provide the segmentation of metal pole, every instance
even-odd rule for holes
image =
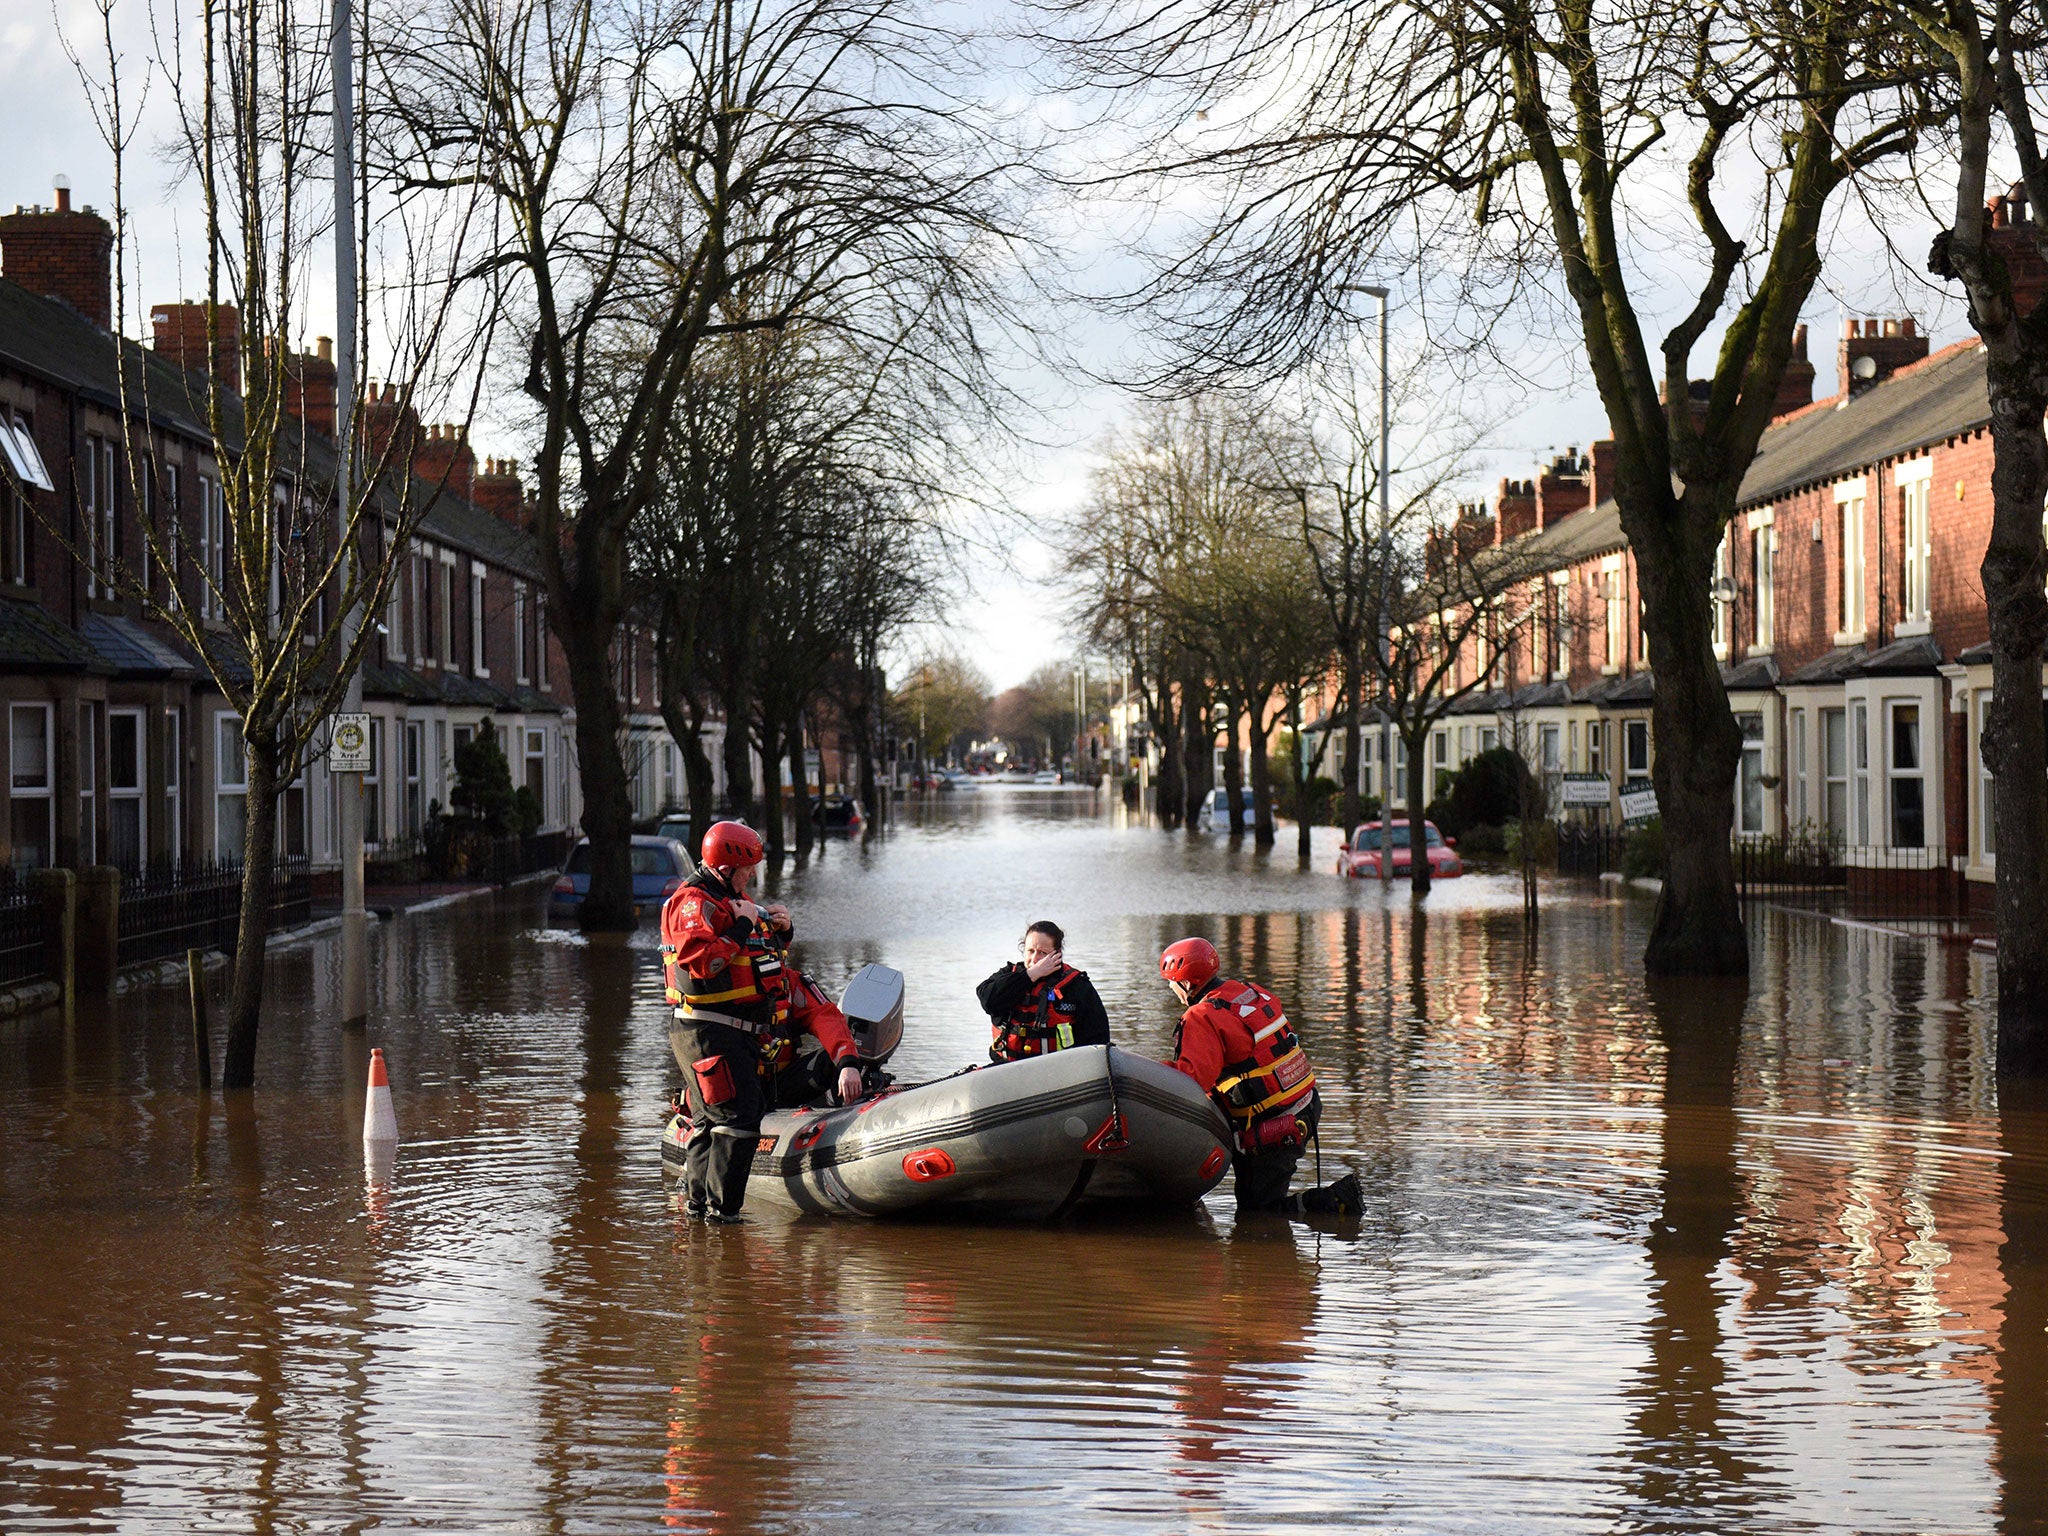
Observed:
[[[1383,686],[1391,658],[1389,619],[1385,598],[1385,583],[1391,555],[1390,511],[1390,411],[1388,289],[1383,286],[1375,289],[1379,307],[1380,444],[1379,449],[1380,575],[1384,600],[1379,605],[1379,631],[1380,663]],[[1392,727],[1390,713],[1382,708],[1382,762],[1385,793],[1383,797],[1380,871],[1383,884],[1391,884]],[[1410,806],[1411,859],[1418,855],[1419,808]]]
[[[353,492],[357,317],[357,238],[355,210],[352,0],[332,0],[332,60],[336,311],[337,509],[338,537],[347,541]],[[337,788],[343,914],[341,1022],[345,1028],[363,1025],[367,1017],[367,942],[364,897],[364,825],[361,774],[345,774]],[[342,656],[351,654],[362,618],[359,599],[351,603],[342,617]],[[353,713],[362,710],[361,667],[352,666],[347,683],[342,710]],[[346,589],[360,580],[354,555],[342,563],[341,579]]]

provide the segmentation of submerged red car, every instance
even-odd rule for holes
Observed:
[[[1338,854],[1336,872],[1343,877],[1378,879],[1382,877],[1381,865],[1383,833],[1383,823],[1375,821],[1360,826],[1353,835],[1350,845]],[[1425,850],[1432,878],[1448,878],[1462,875],[1463,867],[1452,843],[1444,838],[1434,823],[1425,821],[1423,825]],[[1411,857],[1411,825],[1406,819],[1396,819],[1384,839],[1391,844],[1392,872],[1397,878],[1408,873]]]

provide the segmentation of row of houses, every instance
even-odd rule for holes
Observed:
[[[1985,351],[1974,337],[1933,353],[1910,317],[1847,319],[1837,347],[1833,393],[1817,400],[1802,326],[1777,417],[1764,435],[1715,565],[1715,650],[1744,741],[1733,806],[1738,838],[1814,837],[1842,849],[1848,862],[1949,871],[1985,895],[1997,864],[1989,781],[1980,747],[1991,688],[1987,619],[1978,573],[1993,514]],[[1493,646],[1478,636],[1457,659],[1456,683],[1480,686],[1453,705],[1428,738],[1432,784],[1493,745],[1516,742],[1547,783],[1558,816],[1615,824],[1644,807],[1658,748],[1650,712],[1654,695],[1636,570],[1612,496],[1612,444],[1560,455],[1531,480],[1502,480],[1490,500],[1467,509],[1448,538],[1509,552],[1525,584],[1512,637]],[[1993,202],[1995,227],[2029,234],[2026,204],[2014,196]],[[1369,731],[1361,780],[1374,796],[1389,788]],[[1343,740],[1326,716],[1330,760],[1341,775]],[[1405,759],[1397,753],[1392,803],[1404,805]]]
[[[0,442],[10,474],[0,475],[0,707],[5,713],[7,816],[0,823],[0,857],[10,868],[156,865],[240,857],[246,777],[237,717],[204,665],[133,589],[138,581],[162,601],[173,582],[203,613],[222,577],[229,542],[212,439],[204,418],[207,308],[182,301],[154,307],[148,347],[113,333],[110,225],[60,186],[53,206],[20,207],[0,218]],[[404,438],[431,506],[407,544],[363,674],[374,767],[361,781],[372,853],[402,850],[420,835],[435,804],[448,804],[455,750],[482,730],[495,731],[514,775],[540,804],[543,831],[574,831],[581,815],[572,703],[562,654],[552,631],[516,464],[476,457],[463,427],[422,425],[390,385],[367,392],[364,421],[373,435]],[[686,799],[679,751],[657,713],[651,631],[627,625],[615,655],[636,814],[649,818]],[[320,868],[336,863],[339,783],[317,759],[293,783],[280,813],[279,848]],[[335,431],[335,369],[326,340],[291,360],[294,409],[312,445],[326,445]],[[234,311],[220,310],[224,383],[232,386]]]

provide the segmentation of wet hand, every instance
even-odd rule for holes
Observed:
[[[843,1105],[858,1103],[862,1096],[863,1082],[859,1067],[847,1066],[840,1071],[837,1087],[838,1097]]]
[[[1063,952],[1056,951],[1026,964],[1025,968],[1027,976],[1034,981],[1042,979],[1061,967],[1063,963]]]
[[[791,915],[786,905],[776,902],[765,909],[766,917],[772,926],[785,933],[790,932],[793,926]]]

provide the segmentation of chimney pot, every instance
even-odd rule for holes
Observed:
[[[1886,318],[1883,323],[1883,335],[1888,338],[1896,338],[1901,335],[1900,322],[1893,318]]]
[[[324,336],[316,337],[316,354],[321,362],[333,362],[333,338]]]

